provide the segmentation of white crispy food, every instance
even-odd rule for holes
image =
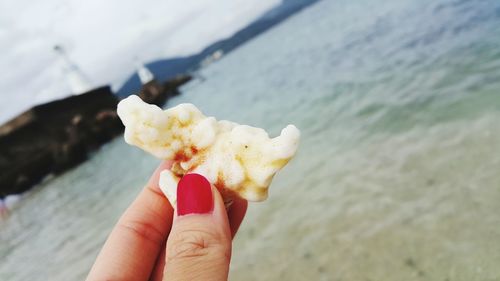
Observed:
[[[120,102],[118,106],[118,114],[125,126],[125,142],[137,146],[159,158],[174,161],[172,168],[161,173],[159,183],[160,187],[173,206],[176,207],[176,188],[181,177],[188,173],[197,173],[206,177],[221,193],[226,203],[230,203],[235,196],[239,196],[249,201],[264,201],[268,195],[268,189],[273,177],[294,155],[298,147],[300,132],[295,126],[289,125],[281,131],[280,136],[271,139],[263,129],[238,124],[224,120],[218,121],[213,117],[206,117],[193,104],[181,104],[164,111],[159,107],[143,102],[139,97],[132,95]]]

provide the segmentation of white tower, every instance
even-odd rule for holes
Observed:
[[[136,62],[137,72],[141,82],[143,85],[153,80],[154,80],[154,76],[150,70],[142,63],[137,60]]]
[[[74,62],[72,62],[62,47],[58,45],[54,46],[54,50],[59,56],[64,64],[65,74],[72,93],[76,95],[84,93],[91,90],[93,87],[88,78]]]

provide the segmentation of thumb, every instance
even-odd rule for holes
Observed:
[[[180,280],[227,280],[231,253],[231,234],[227,215],[222,198],[216,188],[212,187],[206,178],[198,174],[187,174],[179,181],[177,192],[177,203],[176,214],[167,243],[166,256],[166,261],[163,280],[175,281]]]

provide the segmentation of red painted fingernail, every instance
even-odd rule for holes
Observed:
[[[179,181],[177,191],[177,212],[179,216],[190,214],[203,214],[210,213],[213,209],[213,198],[211,186],[207,179],[201,175],[197,174],[187,174]]]

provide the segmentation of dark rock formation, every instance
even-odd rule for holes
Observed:
[[[79,95],[73,96],[36,106],[0,127],[0,179],[0,199],[10,194],[20,193],[26,190],[49,174],[61,172],[85,160],[89,151],[93,150],[116,135],[122,133],[123,127],[115,112],[118,100],[107,86]]]
[[[159,83],[157,80],[153,80],[143,85],[138,95],[144,101],[148,103],[157,105],[161,106],[170,98],[179,94],[178,87],[186,83],[192,79],[192,77],[187,75],[178,75],[178,76],[163,83]]]
[[[33,107],[0,127],[0,199],[10,194],[16,194],[24,192],[48,175],[54,173],[61,173],[74,166],[86,160],[89,152],[96,149],[116,136],[121,134],[124,128],[116,113],[118,99],[107,85],[80,95],[76,95]],[[146,102],[162,106],[169,98],[179,94],[178,87],[190,80],[191,76],[179,76],[162,84],[154,80],[144,85],[139,94]]]

